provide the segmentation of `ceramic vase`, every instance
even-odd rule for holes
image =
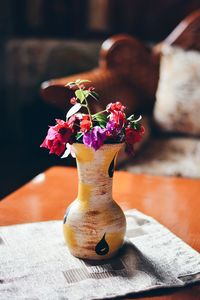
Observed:
[[[94,149],[87,147],[83,144],[76,143],[72,146],[76,156],[78,175],[78,195],[74,202],[70,205],[65,214],[63,227],[65,240],[71,254],[79,258],[97,260],[107,259],[114,256],[123,245],[126,227],[126,222],[124,214],[122,210],[112,197],[112,185],[115,162],[118,152],[122,146],[122,144],[106,144],[96,151]]]

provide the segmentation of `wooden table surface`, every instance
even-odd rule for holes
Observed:
[[[195,249],[200,252],[200,215],[199,211],[200,195],[200,180],[192,179],[130,174],[126,172],[115,172],[114,181],[113,194],[114,198],[124,210],[132,208],[136,208],[144,213],[153,217],[172,231]],[[59,167],[54,167],[40,174],[27,184],[4,199],[0,203],[0,226],[23,223],[62,219],[67,206],[75,199],[77,192],[77,173],[75,168]],[[144,299],[155,299],[154,294],[157,300],[172,299],[180,300],[189,299],[200,299],[200,285],[189,286],[184,288],[161,291],[161,295],[156,292],[152,293],[148,298],[146,293]]]

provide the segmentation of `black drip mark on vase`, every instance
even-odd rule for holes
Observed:
[[[66,214],[64,215],[63,224],[65,224],[67,219],[67,215]]]
[[[67,209],[64,216],[63,223],[64,225],[66,223],[68,214],[69,214],[70,209],[71,205],[67,208]]]
[[[106,255],[109,251],[109,246],[105,239],[105,237],[106,233],[105,233],[102,238],[98,243],[95,248],[95,252],[99,255]]]
[[[109,177],[111,177],[112,179],[114,171],[114,166],[116,154],[110,164],[108,171]]]

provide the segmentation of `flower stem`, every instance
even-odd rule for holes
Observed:
[[[81,105],[85,107],[86,107],[86,108],[88,112],[89,118],[92,125],[92,116],[91,112],[87,99],[88,98],[84,96],[85,105]],[[82,91],[84,90],[80,87],[81,86],[77,84],[77,87]]]
[[[85,100],[87,111],[88,109],[89,118],[92,124],[92,116],[91,111],[89,107],[88,102],[85,97],[84,101]]]
[[[99,112],[92,115],[94,117],[99,114],[101,114],[107,111],[105,110],[103,110]]]

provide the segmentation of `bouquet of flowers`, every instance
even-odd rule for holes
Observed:
[[[85,88],[84,83],[89,82],[88,80],[81,80],[79,79],[74,82],[69,83],[66,85],[73,89],[75,93],[74,97],[70,99],[71,107],[66,116],[66,120],[56,119],[56,124],[49,127],[47,135],[40,147],[48,148],[50,154],[55,154],[63,158],[68,156],[71,152],[72,157],[71,145],[74,143],[83,143],[86,147],[91,147],[96,151],[104,144],[125,143],[125,151],[130,154],[134,152],[134,144],[140,141],[144,132],[144,127],[140,124],[141,116],[137,118],[133,115],[127,117],[125,113],[126,107],[120,102],[109,103],[104,110],[94,114],[91,113],[89,102],[93,99],[98,101],[98,96],[93,87]],[[86,113],[79,112],[81,109],[86,111]]]

